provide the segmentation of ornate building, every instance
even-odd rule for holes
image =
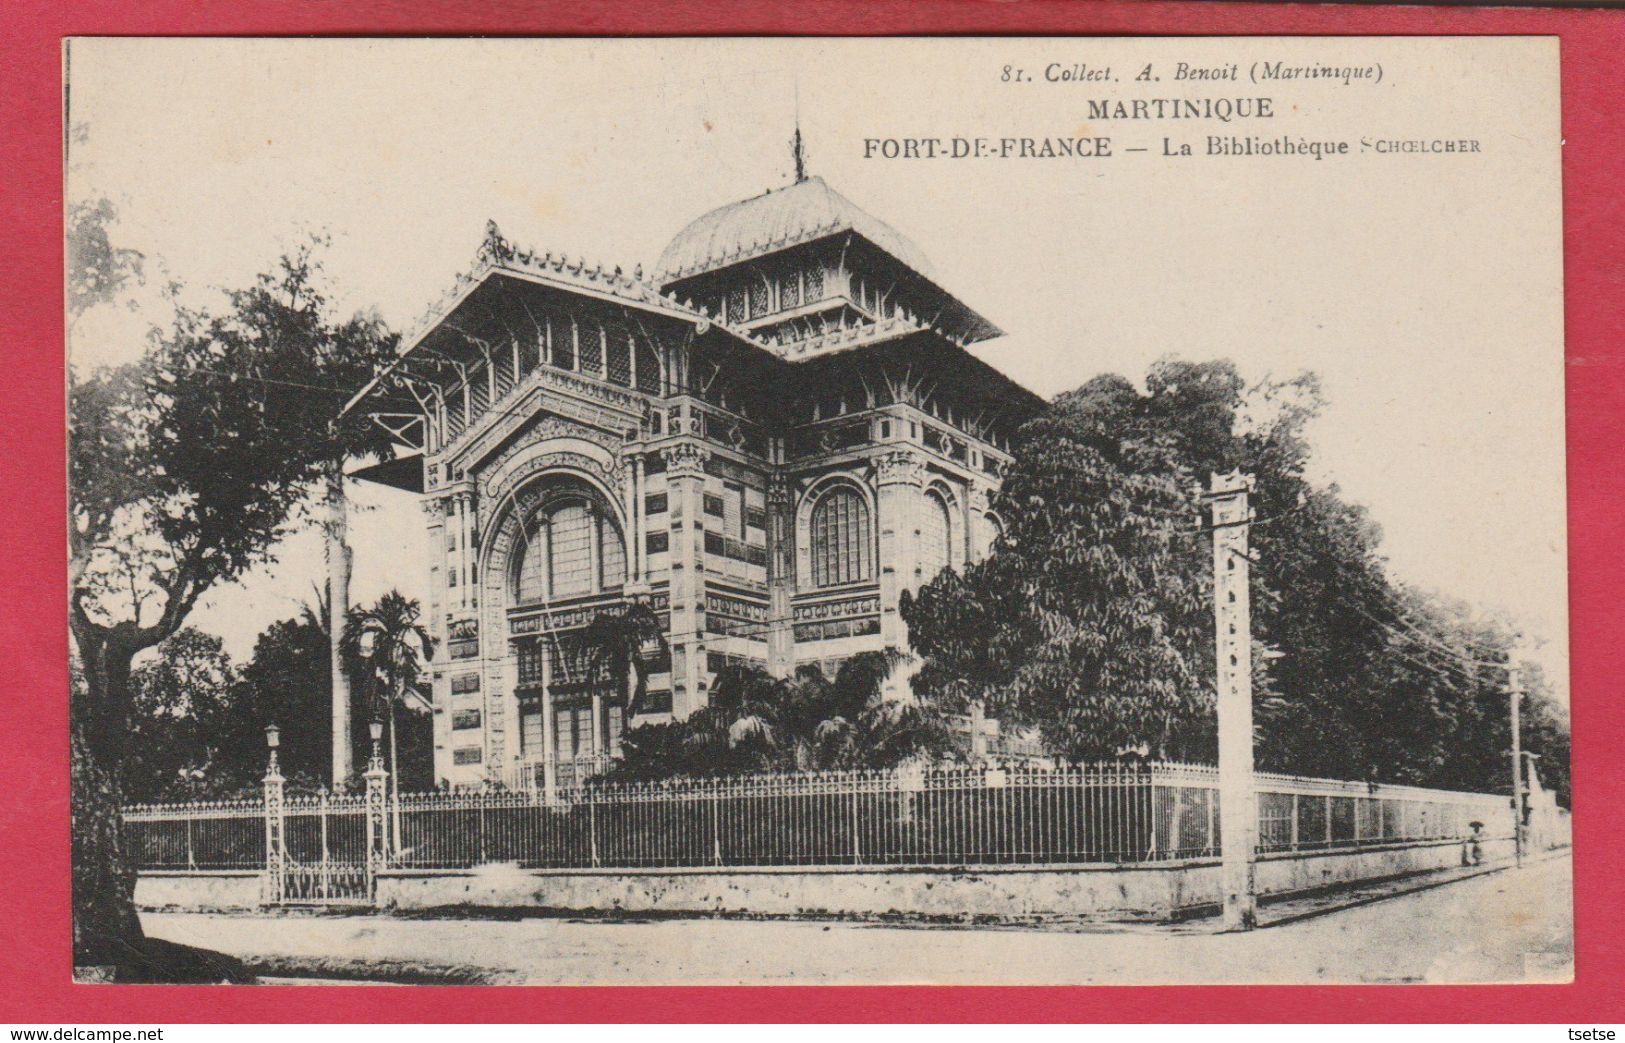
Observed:
[[[1001,527],[988,503],[1006,463],[1010,433],[1043,403],[964,349],[1001,331],[938,284],[915,245],[815,177],[707,213],[682,230],[659,258],[656,277],[516,248],[491,223],[473,269],[403,342],[400,360],[351,404],[391,426],[414,451],[359,476],[421,491],[432,550],[433,688],[436,774],[457,786],[494,778],[525,786],[565,784],[617,749],[628,700],[589,674],[581,650],[581,630],[598,614],[641,598],[665,621],[670,656],[658,654],[640,721],[681,717],[704,705],[715,671],[733,660],[759,664],[780,676],[809,661],[830,667],[858,651],[908,645],[898,607],[900,593],[983,554]]]

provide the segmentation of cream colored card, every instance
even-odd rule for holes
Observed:
[[[768,757],[778,778],[655,792],[621,780],[591,791],[637,725],[674,727],[707,706],[726,668],[746,664],[778,678],[910,642],[901,604],[944,568],[973,569],[1021,527],[999,484],[1021,462],[1021,424],[1096,376],[1119,373],[1139,389],[1160,359],[1228,360],[1250,389],[1313,372],[1325,403],[1308,429],[1308,482],[1368,511],[1394,589],[1431,591],[1473,620],[1506,622],[1510,654],[1543,674],[1540,697],[1565,714],[1568,694],[1558,43],[1553,37],[480,40],[73,39],[67,46],[69,207],[109,203],[108,241],[143,255],[145,276],[71,317],[68,360],[77,376],[138,360],[179,306],[212,308],[314,230],[334,309],[370,313],[401,337],[401,359],[334,401],[397,435],[396,464],[349,470],[347,602],[364,607],[394,589],[419,604],[431,642],[416,703],[424,794],[386,789],[390,813],[375,822],[362,787],[331,805],[289,789],[284,812],[251,787],[233,815],[251,824],[286,814],[286,837],[204,867],[175,823],[230,829],[167,791],[143,796],[125,824],[148,837],[135,896],[150,935],[224,951],[279,973],[387,978],[408,965],[470,980],[546,983],[1174,983],[1566,980],[1572,973],[1572,906],[1559,800],[1535,780],[1522,869],[1514,864],[1505,749],[1486,750],[1483,781],[1446,786],[1427,775],[1256,780],[1249,875],[1264,928],[1223,934],[1217,771],[1134,741],[1117,750],[1155,763],[1077,768],[1044,739],[1046,724],[955,708],[961,753],[880,766],[883,781],[831,775],[835,761]],[[332,550],[316,493],[265,562],[210,587],[186,620],[244,667],[267,629],[330,589]],[[630,601],[650,607],[662,632],[641,703],[568,670],[591,620]],[[1450,685],[1483,666],[1399,607],[1373,632]],[[728,742],[781,741],[791,724],[741,713]],[[909,701],[922,652],[874,697]],[[361,775],[362,752],[334,758],[330,787]],[[346,904],[348,915],[300,920],[287,908]],[[1270,402],[1255,397],[1237,423],[1267,425]],[[1300,507],[1255,501],[1255,518]],[[1372,720],[1372,744],[1401,742]]]

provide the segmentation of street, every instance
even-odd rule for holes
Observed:
[[[922,927],[854,923],[727,920],[412,919],[388,916],[231,916],[148,912],[142,920],[149,934],[181,943],[227,951],[270,973],[428,980],[448,973],[467,981],[539,984],[915,984],[1098,984],[1568,981],[1572,974],[1572,862],[1564,856],[1244,934],[1217,934],[1212,920],[1172,926],[1106,925],[1066,929]]]

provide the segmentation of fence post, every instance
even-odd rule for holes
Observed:
[[[320,893],[323,898],[331,897],[331,872],[328,830],[328,791],[324,785],[319,792],[319,806],[321,853],[321,882]]]
[[[853,859],[854,864],[862,864],[862,857],[860,836],[857,787],[855,785],[851,793],[850,805],[851,815]]]
[[[368,900],[376,898],[376,875],[388,864],[388,822],[386,788],[388,773],[384,768],[377,738],[373,744],[373,755],[364,776],[366,788],[367,856],[366,863]]]
[[[284,817],[284,795],[285,779],[279,772],[275,751],[273,748],[263,783],[266,847],[266,895],[268,904],[277,904],[284,900],[285,876]]]
[[[710,803],[711,811],[710,819],[713,844],[713,863],[719,866],[723,864],[720,842],[719,813],[720,796],[713,790]]]
[[[1294,792],[1291,796],[1291,839],[1290,850],[1298,852],[1300,839],[1299,834],[1299,795]]]
[[[589,838],[591,865],[595,868],[599,868],[600,862],[596,832],[596,802],[589,797],[587,801],[589,812]],[[718,857],[720,865],[720,854]]]

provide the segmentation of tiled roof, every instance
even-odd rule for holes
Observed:
[[[930,275],[930,264],[921,251],[903,235],[860,208],[816,176],[709,212],[687,225],[664,250],[655,268],[662,278],[669,281],[708,271],[800,243],[849,230],[863,236],[921,275]]]

